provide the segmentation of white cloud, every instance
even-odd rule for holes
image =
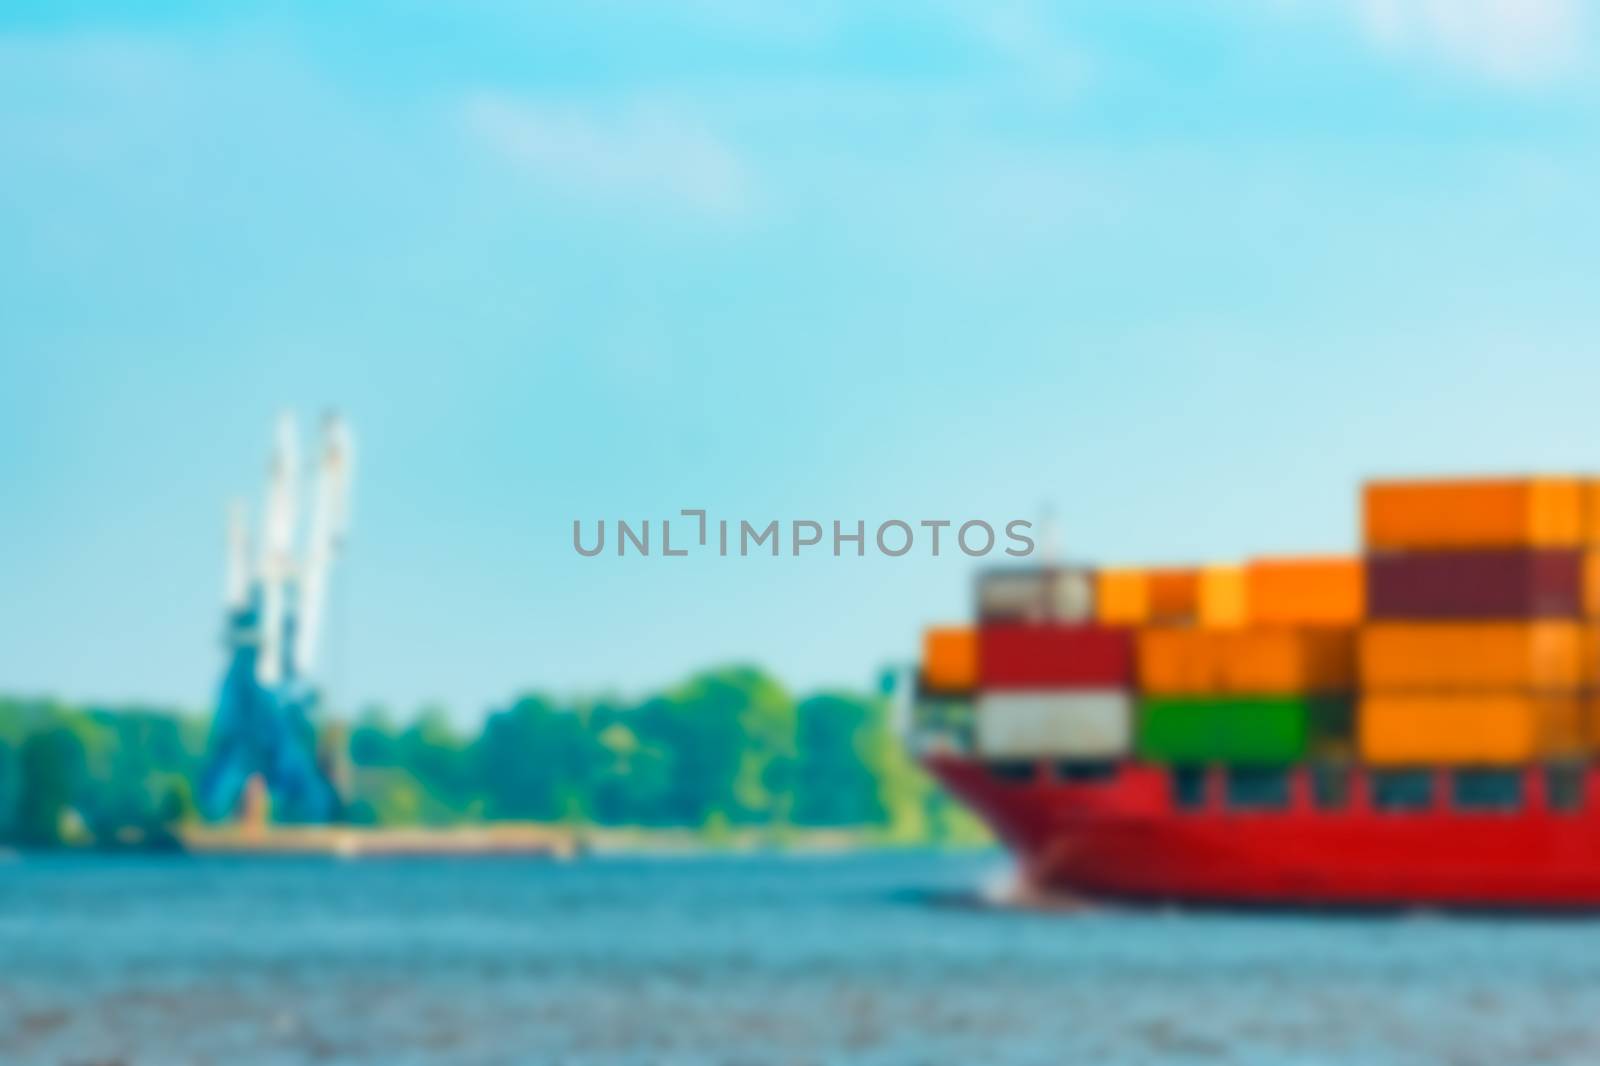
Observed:
[[[713,215],[739,215],[750,207],[751,183],[748,168],[736,152],[701,125],[669,106],[646,102],[615,109],[553,103],[489,91],[470,93],[462,104],[462,118],[468,130],[491,149],[530,174],[579,195],[654,202]]]
[[[1344,0],[1343,7],[1352,14],[1365,37],[1380,50],[1397,55],[1430,53],[1499,83],[1523,85],[1546,82],[1567,72],[1576,63],[1584,36],[1584,12],[1581,0]]]

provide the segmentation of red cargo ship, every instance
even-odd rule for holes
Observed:
[[[1355,557],[1277,558],[1208,567],[1099,570],[1059,566],[982,575],[977,586],[977,625],[929,630],[917,691],[915,747],[925,766],[996,831],[1035,888],[1088,897],[1227,905],[1600,908],[1600,482],[1600,478],[1540,477],[1372,483],[1364,493],[1364,551]]]
[[[923,755],[923,764],[990,825],[1017,856],[1031,885],[1066,894],[1147,902],[1346,907],[1433,906],[1487,908],[1600,908],[1600,775],[1587,766],[1524,767],[1514,772],[1512,789],[1494,788],[1489,796],[1471,796],[1472,771],[1381,772],[1358,766],[1330,769],[1296,766],[1263,793],[1259,774],[1215,768],[1195,772],[1137,763],[994,763],[950,752]]]

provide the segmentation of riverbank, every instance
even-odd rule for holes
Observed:
[[[602,827],[556,823],[500,822],[438,827],[410,826],[289,825],[187,824],[145,835],[125,834],[106,842],[83,839],[48,852],[163,853],[254,856],[366,858],[495,857],[515,856],[567,860],[586,854],[617,856],[680,856],[731,854],[783,854],[840,855],[883,851],[932,850],[964,852],[993,846],[982,836],[941,841],[910,839],[874,828],[822,829],[751,827],[694,830],[632,827]],[[29,853],[0,846],[0,860]]]

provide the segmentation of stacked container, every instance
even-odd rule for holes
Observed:
[[[1575,478],[1372,483],[1364,496],[1368,620],[1361,633],[1359,662],[1363,694],[1359,714],[1360,753],[1373,765],[1507,766],[1575,753],[1583,747],[1581,701],[1595,679],[1595,632],[1584,623],[1588,488]]]
[[[979,578],[979,621],[976,649],[977,690],[974,746],[979,755],[994,759],[1104,760],[1126,757],[1132,749],[1132,704],[1133,646],[1130,631],[1124,626],[1098,624],[1095,617],[1095,582],[1092,573],[1070,568],[996,571]]]
[[[1193,616],[1142,627],[1138,639],[1138,677],[1142,695],[1137,747],[1142,757],[1154,761],[1183,764],[1286,765],[1348,737],[1354,670],[1354,632],[1361,610],[1360,566],[1349,559],[1256,560],[1243,568],[1214,568],[1196,573],[1201,589],[1210,573],[1211,603],[1197,602]]]
[[[925,631],[918,689],[918,734],[924,747],[966,751],[972,747],[972,703],[977,685],[977,633],[971,626],[933,627]]]

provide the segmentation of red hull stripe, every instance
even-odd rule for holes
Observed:
[[[1600,907],[1600,778],[1593,769],[1585,771],[1579,810],[1554,811],[1546,801],[1542,767],[1523,770],[1525,803],[1509,812],[1467,812],[1438,806],[1422,811],[1392,812],[1372,809],[1363,773],[1353,772],[1349,806],[1328,812],[1312,806],[1308,771],[1302,767],[1291,774],[1289,808],[1270,811],[1231,811],[1212,801],[1202,810],[1178,809],[1172,803],[1169,773],[1160,767],[1125,762],[1107,779],[1077,782],[1055,778],[1044,765],[1027,781],[1005,780],[979,761],[940,754],[926,758],[927,767],[989,823],[1018,856],[1028,877],[1041,887],[1095,897],[1223,904],[1318,906]],[[1211,792],[1218,792],[1219,776],[1212,770]]]

